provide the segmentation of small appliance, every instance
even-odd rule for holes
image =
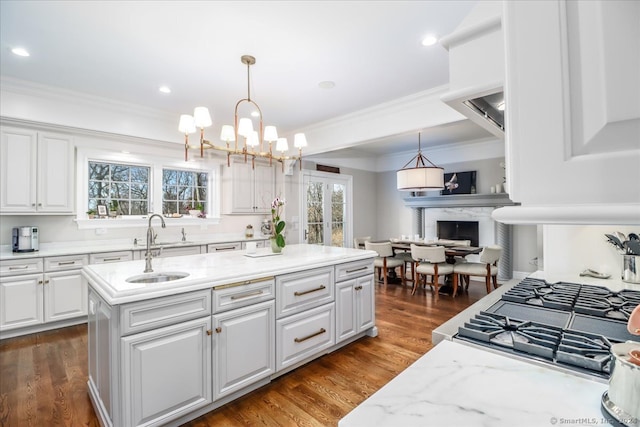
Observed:
[[[31,252],[39,250],[39,232],[38,227],[32,226],[24,226],[20,227],[14,227],[12,231],[12,244],[13,252]]]

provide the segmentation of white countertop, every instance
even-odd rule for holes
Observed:
[[[125,282],[127,278],[143,275],[145,260],[90,265],[83,268],[83,273],[93,287],[109,304],[113,305],[214,287],[232,283],[284,274],[308,269],[373,258],[377,252],[357,249],[298,244],[285,246],[281,255],[271,254],[271,248],[262,248],[256,253],[267,256],[259,257],[245,257],[245,250],[218,253],[160,258],[153,259],[153,273],[170,272],[189,272],[189,277],[169,282],[138,284]]]
[[[600,425],[607,425],[600,411],[600,398],[609,386],[594,381],[532,364],[450,341],[443,341],[357,407],[338,423],[339,427],[458,426],[509,426]]]
[[[134,246],[133,239],[104,239],[106,240],[74,241],[55,243],[41,243],[39,246],[39,251],[19,253],[13,253],[10,245],[0,245],[0,260],[8,260],[43,257],[109,252],[115,251],[136,250],[146,250],[146,242],[143,240]],[[181,242],[178,237],[175,241],[154,245],[153,249],[157,249],[161,247],[176,247],[238,242],[259,241],[268,239],[268,237],[258,236],[251,238],[245,238],[243,234],[229,234],[209,235],[189,237],[186,242]]]

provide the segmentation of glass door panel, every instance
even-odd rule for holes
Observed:
[[[350,239],[350,231],[351,226],[348,211],[350,207],[349,191],[351,178],[343,176],[317,176],[313,174],[305,174],[304,181],[303,205],[306,210],[304,217],[305,222],[302,226],[304,231],[303,241],[307,243],[342,247],[347,247],[347,243]]]

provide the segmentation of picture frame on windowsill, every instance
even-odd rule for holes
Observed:
[[[106,205],[97,205],[97,210],[99,218],[100,217],[106,217],[107,215],[108,214]]]

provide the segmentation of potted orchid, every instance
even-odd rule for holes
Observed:
[[[271,205],[271,212],[273,228],[273,233],[271,237],[271,248],[274,253],[280,253],[285,246],[285,241],[283,233],[286,224],[284,220],[281,219],[282,210],[285,204],[285,200],[278,197],[276,197],[273,201]]]

